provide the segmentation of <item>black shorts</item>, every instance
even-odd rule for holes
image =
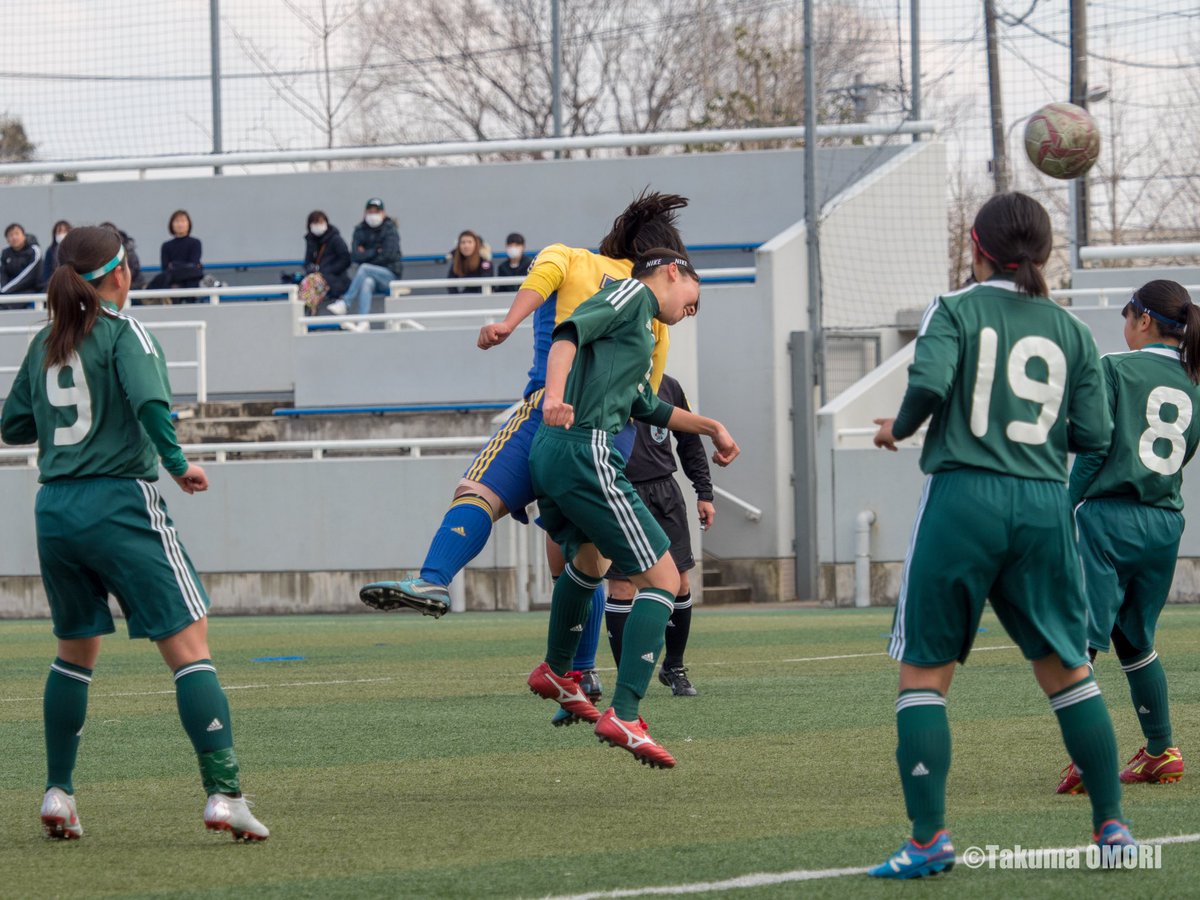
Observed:
[[[657,480],[633,485],[635,490],[656,521],[664,530],[670,541],[669,551],[680,573],[696,568],[692,551],[686,503],[682,492],[673,475]],[[614,580],[629,580],[613,565],[605,577]]]

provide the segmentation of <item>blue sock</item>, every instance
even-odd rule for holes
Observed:
[[[492,510],[485,500],[475,495],[464,495],[453,502],[447,511],[428,551],[420,573],[421,578],[433,584],[448,586],[452,580],[485,546],[492,530]]]
[[[582,671],[595,668],[597,651],[601,627],[603,623],[605,614],[605,591],[602,583],[592,595],[590,609],[572,666],[574,670]]]

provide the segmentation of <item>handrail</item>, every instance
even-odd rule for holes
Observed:
[[[1057,299],[1068,299],[1073,300],[1077,298],[1098,297],[1101,301],[1096,306],[1104,307],[1108,306],[1108,295],[1115,294],[1122,297],[1122,305],[1127,302],[1129,297],[1140,285],[1120,286],[1065,289],[1052,291],[1052,298]],[[1200,284],[1183,285],[1184,289],[1193,292],[1200,293]]]
[[[235,152],[9,163],[0,165],[0,177],[68,172],[125,171],[171,168],[248,166],[284,163],[456,156],[474,157],[491,154],[524,153],[657,146],[806,140],[805,126],[751,128],[661,132],[637,134],[606,134],[577,137],[465,141],[298,150]],[[908,135],[937,133],[937,122],[916,120],[902,120],[888,124],[817,125],[818,139]]]
[[[394,280],[389,283],[389,296],[394,299],[403,295],[398,293],[401,289],[414,290],[423,289],[481,287],[484,294],[491,294],[489,288],[503,286],[518,286],[525,280],[523,276],[484,276],[467,278],[441,278]],[[696,273],[700,276],[701,282],[719,279],[755,277],[758,271],[755,266],[699,269]]]
[[[246,442],[220,442],[181,445],[181,450],[189,456],[213,455],[217,462],[226,462],[229,453],[273,454],[309,452],[314,460],[323,460],[327,452],[366,450],[410,450],[411,458],[419,458],[424,450],[449,450],[456,449],[477,450],[489,441],[491,436],[468,436],[463,437],[332,440]],[[22,449],[0,449],[0,459],[36,458],[37,446]]]
[[[168,369],[195,369],[197,374],[197,402],[207,402],[207,338],[206,334],[208,323],[202,320],[159,322],[161,321],[140,322],[147,330],[156,331],[195,329],[196,361],[168,361],[166,365]],[[0,326],[0,334],[35,334],[44,328],[44,323],[18,326]],[[19,371],[20,366],[0,366],[0,374],[14,374]]]
[[[1138,259],[1160,257],[1200,257],[1200,242],[1165,242],[1156,243],[1117,245],[1100,245],[1084,246],[1079,249],[1080,260],[1084,262],[1093,261]]]
[[[729,492],[713,484],[712,490],[715,496],[718,496],[738,507],[743,510],[747,520],[754,522],[760,521],[763,515],[763,511],[744,500]]]
[[[220,305],[220,297],[259,296],[266,294],[277,294],[291,302],[298,303],[298,285],[273,285],[226,286],[206,288],[179,288],[134,290],[129,292],[130,300],[142,299],[186,297],[207,298],[211,305]],[[0,302],[32,304],[35,310],[44,310],[47,297],[46,293],[7,295]]]

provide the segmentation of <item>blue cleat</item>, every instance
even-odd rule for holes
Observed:
[[[450,597],[446,587],[428,582],[418,577],[397,582],[390,581],[371,583],[360,589],[359,596],[363,603],[372,608],[380,610],[392,610],[407,607],[418,611],[425,615],[438,618],[450,611]]]
[[[1138,846],[1127,825],[1119,820],[1111,819],[1102,823],[1099,833],[1093,833],[1093,840],[1101,849],[1101,868],[1122,868],[1123,864],[1132,866],[1135,860]]]
[[[872,877],[899,879],[917,878],[934,875],[941,872],[948,872],[954,867],[955,853],[948,830],[943,829],[936,834],[929,843],[923,847],[910,839],[897,851],[883,863],[868,870],[867,874]]]

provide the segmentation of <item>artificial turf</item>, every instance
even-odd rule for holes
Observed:
[[[37,813],[44,778],[40,696],[53,646],[47,622],[0,621],[0,897],[176,896],[191,897],[541,897],[717,881],[750,874],[868,866],[898,847],[907,827],[894,761],[895,664],[883,656],[890,610],[697,609],[687,661],[700,696],[677,699],[655,682],[642,706],[654,734],[680,761],[673,771],[653,771],[595,740],[588,727],[550,728],[553,705],[527,692],[524,677],[542,656],[546,614],[457,614],[438,621],[407,614],[211,619],[211,643],[222,681],[229,690],[243,783],[273,835],[265,845],[239,845],[202,829],[203,798],[191,748],[177,720],[170,676],[151,646],[116,636],[108,638],[94,680],[75,782],[85,839],[57,844],[42,838]],[[1054,796],[1057,772],[1066,762],[1056,723],[1018,652],[989,613],[968,666],[958,674],[948,702],[955,744],[947,815],[959,852],[973,845],[1071,847],[1086,843],[1091,823],[1086,798]],[[902,891],[949,897],[1075,896],[1107,888],[1135,896],[1186,896],[1200,890],[1200,842],[1164,846],[1161,870],[1132,872],[971,870],[964,867],[912,887],[847,876],[691,894],[743,898],[810,896],[891,897]],[[1170,680],[1176,740],[1189,760],[1200,733],[1200,606],[1166,610],[1157,644]],[[1126,810],[1139,837],[1200,833],[1200,775],[1175,784],[1126,788]],[[1112,656],[1102,657],[1096,673],[1113,712],[1123,757],[1132,756],[1141,742],[1123,678]]]

